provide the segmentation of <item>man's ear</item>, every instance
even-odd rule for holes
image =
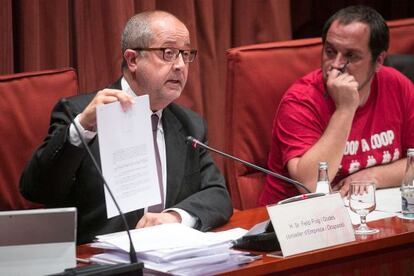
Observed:
[[[126,63],[126,65],[131,72],[135,72],[137,68],[138,55],[136,51],[134,51],[136,50],[126,49],[123,55]]]
[[[376,65],[376,71],[377,73],[383,64],[386,57],[386,51],[382,51],[384,52],[381,52],[377,58],[375,63]]]

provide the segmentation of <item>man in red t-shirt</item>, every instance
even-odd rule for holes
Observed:
[[[299,181],[312,191],[316,189],[318,166],[319,161],[326,161],[329,165],[328,171],[334,190],[339,190],[343,196],[348,193],[351,180],[371,179],[375,181],[378,188],[397,186],[401,183],[405,167],[405,155],[407,148],[414,147],[414,90],[412,82],[396,70],[382,65],[389,45],[389,35],[388,28],[381,15],[371,8],[363,6],[352,6],[336,12],[326,23],[323,30],[322,68],[310,73],[293,84],[283,96],[274,121],[272,145],[268,163],[270,169]],[[259,199],[261,205],[271,204],[304,191],[300,191],[291,185],[269,176]]]

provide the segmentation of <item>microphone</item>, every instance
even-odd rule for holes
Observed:
[[[254,225],[246,234],[234,242],[233,248],[257,251],[276,251],[281,249],[280,245],[270,219]],[[236,161],[240,162],[245,165],[284,181],[293,185],[297,188],[301,188],[305,190],[307,194],[298,195],[284,200],[277,204],[283,204],[311,198],[326,195],[323,193],[313,193],[305,186],[299,182],[256,165],[218,150],[208,146],[191,136],[186,136],[186,143],[191,144],[194,149],[199,146],[213,152]]]
[[[186,138],[186,142],[190,144],[191,144],[194,149],[198,146],[200,146],[208,150],[216,153],[223,156],[239,162],[247,166],[255,169],[264,173],[272,176],[276,178],[284,181],[293,185],[297,188],[301,188],[305,190],[307,193],[311,194],[311,191],[305,186],[301,183],[297,181],[284,176],[256,165],[241,159],[228,154],[208,146],[196,139],[191,136],[187,136]],[[299,196],[299,198],[304,199],[309,198],[309,194],[304,194]]]
[[[98,164],[96,160],[92,154],[90,148],[86,142],[81,134],[79,129],[74,121],[74,118],[72,114],[69,101],[65,97],[61,101],[64,108],[65,112],[69,117],[70,121],[74,126],[78,134],[82,144],[86,150],[89,156],[92,161],[94,166],[103,182],[121,217],[123,222],[124,227],[127,233],[130,245],[129,256],[130,260],[130,264],[124,265],[126,264],[118,265],[118,270],[122,270],[124,272],[129,271],[133,271],[142,270],[143,264],[137,262],[137,258],[135,249],[132,240],[128,226],[125,216],[117,202],[109,186],[106,181]],[[98,266],[97,270],[102,269],[99,267],[104,267],[105,270],[107,270],[106,266]],[[131,266],[127,269],[126,266]],[[93,270],[97,273],[98,271]]]

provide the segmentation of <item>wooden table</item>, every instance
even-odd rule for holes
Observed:
[[[364,237],[358,236],[356,241],[341,245],[313,251],[284,258],[270,257],[262,251],[262,259],[234,270],[222,273],[222,275],[255,275],[275,273],[279,275],[361,275],[414,275],[414,222],[394,217],[368,223],[371,226],[380,229],[380,233]],[[257,208],[248,210],[235,212],[230,221],[224,226],[217,228],[218,231],[239,227],[249,229],[257,223],[268,219],[266,208]],[[90,248],[87,244],[77,247],[77,255],[81,258],[87,258],[91,255],[102,251]]]

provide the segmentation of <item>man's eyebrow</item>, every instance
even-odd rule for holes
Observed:
[[[326,40],[323,46],[325,48],[326,47],[335,48],[332,44],[327,41]]]
[[[345,52],[353,52],[359,54],[363,52],[359,49],[355,48],[350,47],[352,48],[345,48]],[[337,47],[328,41],[325,41],[325,46],[327,46],[331,48],[333,48],[337,50]]]
[[[358,55],[359,55],[363,52],[359,50],[360,49],[350,48],[346,48],[346,53],[354,53]]]

